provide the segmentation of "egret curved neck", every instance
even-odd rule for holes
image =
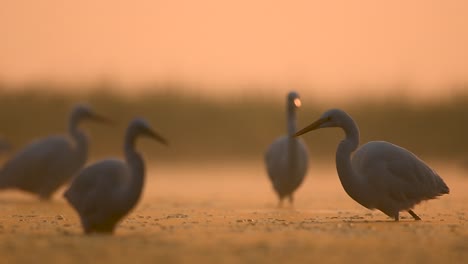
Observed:
[[[87,158],[88,148],[88,140],[86,134],[78,128],[79,123],[79,119],[75,116],[72,116],[69,123],[69,132],[71,136],[74,140],[75,146],[75,152],[77,155],[79,167],[82,167],[85,163]]]
[[[355,200],[361,202],[365,199],[366,193],[364,190],[365,183],[361,177],[357,173],[354,169],[351,162],[351,157],[352,153],[356,150],[359,144],[359,131],[357,127],[351,119],[346,126],[343,126],[346,136],[344,140],[339,143],[336,154],[336,166],[340,181],[347,194]]]
[[[140,154],[136,152],[135,147],[135,135],[129,134],[126,137],[124,148],[126,160],[130,170],[130,178],[128,184],[124,190],[125,195],[122,196],[124,197],[122,200],[123,207],[129,210],[137,203],[141,195],[144,184],[145,171],[145,167],[144,162]]]
[[[292,138],[296,132],[297,127],[296,126],[297,121],[296,120],[296,109],[294,105],[290,102],[287,105],[287,132],[289,137]]]
[[[296,118],[296,108],[294,104],[292,102],[288,101],[287,108],[287,123],[288,145],[288,165],[292,175],[295,175],[295,171],[297,167],[296,164],[298,161],[297,156],[298,140],[293,136],[296,132],[297,128],[296,123],[297,123]]]

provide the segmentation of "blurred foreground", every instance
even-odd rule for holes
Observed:
[[[299,263],[342,263],[350,261],[364,263],[464,263],[468,257],[468,192],[468,180],[459,169],[438,164],[434,166],[444,178],[451,189],[451,194],[417,205],[415,210],[424,221],[414,221],[407,213],[403,213],[401,222],[395,222],[380,212],[367,210],[348,197],[341,186],[333,166],[312,166],[304,185],[297,191],[295,208],[286,207],[280,210],[276,206],[276,199],[261,164],[239,164],[221,166],[189,167],[149,166],[149,174],[142,199],[136,209],[118,226],[115,236],[100,235],[84,236],[76,214],[58,194],[51,203],[41,202],[26,194],[10,191],[0,193],[0,253],[3,263],[29,263],[39,261],[43,263],[126,263],[133,261],[148,263],[274,263],[282,262]]]
[[[193,93],[184,93],[176,87],[153,93],[149,92],[132,96],[110,93],[103,84],[103,88],[97,87],[88,93],[80,93],[78,88],[76,93],[40,92],[25,88],[22,92],[14,92],[0,89],[0,135],[11,142],[15,151],[36,138],[58,133],[66,132],[68,115],[72,106],[79,102],[87,102],[97,111],[115,120],[114,126],[106,126],[87,124],[83,126],[91,135],[90,156],[94,159],[110,156],[122,156],[123,133],[130,119],[136,116],[142,116],[148,119],[159,132],[169,140],[170,146],[165,148],[151,142],[139,144],[147,160],[156,161],[160,164],[172,163],[215,164],[236,161],[262,160],[264,151],[275,138],[285,133],[285,97],[251,93],[243,96],[226,98],[201,96]],[[298,113],[298,127],[301,128],[315,120],[327,108],[342,108],[352,115],[360,127],[362,143],[372,140],[385,140],[404,147],[415,153],[425,160],[441,160],[451,163],[459,162],[468,164],[468,94],[460,94],[452,97],[429,102],[416,102],[405,100],[404,94],[397,94],[387,99],[363,98],[345,103],[317,102],[312,98],[302,97],[303,106]],[[304,136],[311,152],[311,162],[320,161],[333,161],[336,147],[344,134],[338,129],[326,129]]]

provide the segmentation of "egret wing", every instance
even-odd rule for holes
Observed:
[[[55,168],[54,165],[67,165],[60,162],[71,150],[70,142],[66,137],[58,136],[52,136],[41,140],[35,141],[16,154],[15,156],[5,163],[1,171],[0,178],[1,185],[7,185],[27,188],[33,188],[44,180],[41,176],[47,176],[49,172]]]
[[[370,185],[369,189],[376,193],[385,194],[387,195],[374,195],[379,198],[383,201],[376,201],[377,204],[383,204],[387,205],[391,204],[395,207],[399,207],[403,209],[408,209],[423,200],[434,197],[436,181],[439,176],[421,160],[412,153],[405,149],[387,142],[378,141],[369,143],[360,148],[355,154],[353,158],[353,166],[359,177],[363,177],[366,182]]]
[[[128,168],[122,161],[114,159],[109,159],[94,164],[83,169],[73,181],[67,195],[73,202],[76,208],[82,213],[90,213],[103,207],[99,204],[104,204],[108,207],[112,205],[111,201],[114,197],[114,193],[119,191],[127,179],[128,177]]]

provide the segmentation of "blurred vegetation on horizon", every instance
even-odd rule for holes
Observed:
[[[98,112],[114,120],[114,125],[106,125],[87,123],[80,126],[90,134],[90,148],[91,160],[112,156],[122,157],[123,135],[127,124],[134,117],[140,116],[146,118],[158,132],[169,140],[169,148],[147,139],[140,139],[139,148],[147,160],[157,164],[173,162],[196,163],[215,163],[220,165],[234,161],[261,161],[265,150],[275,138],[285,133],[285,96],[268,96],[260,94],[246,94],[222,99],[176,91],[169,88],[155,92],[147,92],[131,97],[98,89],[91,92],[74,93],[41,91],[29,89],[17,91],[0,86],[0,136],[12,144],[13,150],[10,155],[18,150],[34,139],[52,134],[67,133],[68,114],[73,105],[82,102],[87,103]],[[304,127],[319,117],[324,110],[331,108],[342,108],[350,114],[358,124],[361,132],[361,144],[371,140],[385,140],[407,148],[425,160],[438,160],[452,162],[468,162],[468,108],[468,93],[455,95],[451,98],[419,103],[411,102],[399,94],[386,98],[361,98],[343,103],[319,102],[307,97],[302,97],[303,106],[298,113],[298,129]],[[334,155],[337,145],[344,135],[341,130],[328,128],[307,134],[303,138],[309,147],[311,163],[323,161],[334,162]]]

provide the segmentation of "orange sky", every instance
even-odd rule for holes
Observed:
[[[468,82],[468,1],[460,0],[412,0],[309,1],[241,0],[233,1],[211,0],[140,0],[132,1],[104,0],[97,1],[91,0],[72,1],[68,0],[0,0],[0,81],[15,83],[35,80],[50,80],[62,82],[87,82],[106,77],[129,87],[146,82],[176,80],[237,91],[239,84],[251,83],[290,88],[325,97],[354,93],[360,89],[378,94],[391,92],[385,89],[371,90],[380,85],[410,84],[415,94],[422,92],[424,97],[449,93],[444,89],[448,84]]]

